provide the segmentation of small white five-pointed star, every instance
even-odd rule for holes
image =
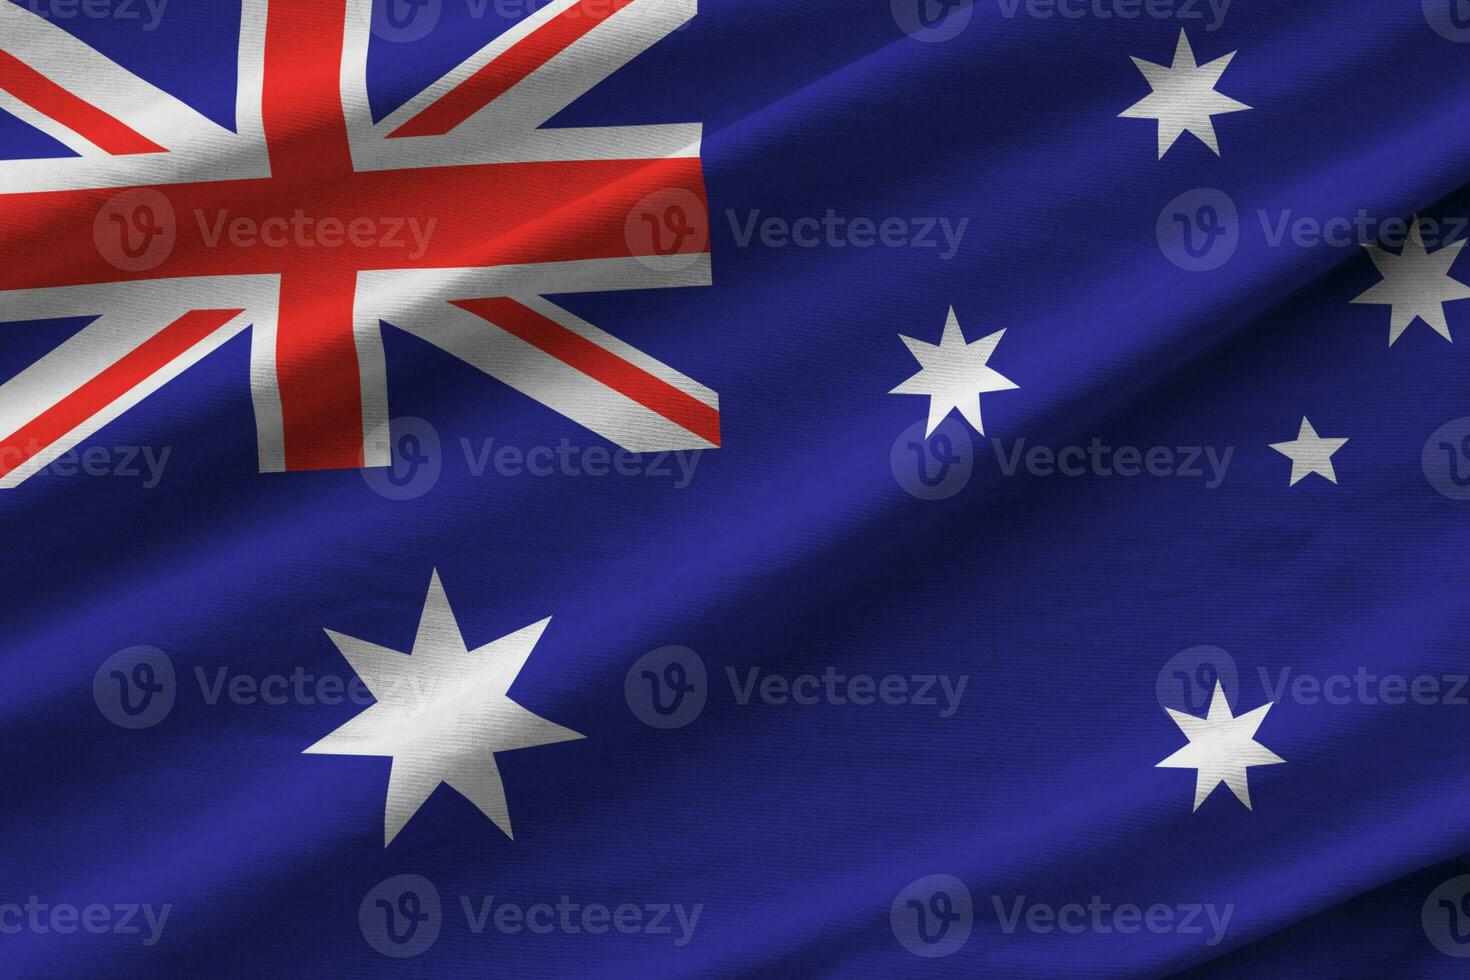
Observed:
[[[1417,318],[1422,320],[1446,339],[1453,341],[1443,305],[1447,302],[1470,298],[1470,286],[1451,277],[1448,273],[1467,241],[1461,240],[1445,246],[1433,253],[1427,251],[1422,235],[1420,218],[1415,215],[1407,238],[1400,254],[1391,253],[1378,244],[1364,245],[1383,280],[1353,300],[1354,304],[1391,305],[1390,347]]]
[[[1187,745],[1157,764],[1155,768],[1193,768],[1198,770],[1194,803],[1196,812],[1218,784],[1224,783],[1248,809],[1253,809],[1250,798],[1247,769],[1254,766],[1281,764],[1286,761],[1255,740],[1258,728],[1272,705],[1271,701],[1239,717],[1234,717],[1221,683],[1217,681],[1207,716],[1202,718],[1170,709],[1166,710],[1189,741]]]
[[[510,699],[507,692],[548,624],[549,618],[472,651],[467,649],[435,570],[410,656],[328,630],[328,635],[375,697],[377,702],[304,752],[393,758],[385,812],[385,847],[443,782],[465,796],[512,838],[507,799],[493,753],[580,739],[584,736],[537,716]]]
[[[1161,160],[1184,132],[1193,133],[1219,157],[1220,149],[1211,116],[1252,109],[1247,105],[1220,93],[1214,89],[1236,52],[1231,52],[1203,66],[1198,65],[1186,33],[1181,30],[1172,66],[1164,67],[1133,56],[1133,61],[1153,89],[1150,94],[1120,114],[1124,118],[1156,119],[1158,123],[1158,155]]]
[[[1337,479],[1331,457],[1348,442],[1348,438],[1324,438],[1319,436],[1309,419],[1303,417],[1297,440],[1272,444],[1271,448],[1292,460],[1292,471],[1290,485],[1294,486],[1307,476],[1315,472],[1336,485]]]
[[[1016,389],[1020,387],[988,366],[988,362],[1006,331],[1002,330],[971,343],[966,342],[955,312],[951,306],[940,344],[936,345],[899,335],[922,368],[919,372],[891,390],[889,394],[915,394],[929,396],[930,404],[926,436],[931,435],[954,409],[958,408],[962,415],[981,435],[985,435],[979,396],[983,393]]]

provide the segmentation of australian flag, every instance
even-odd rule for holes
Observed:
[[[0,0],[0,592],[0,975],[8,977],[1335,977],[1459,977],[1470,967],[1470,793],[1454,760],[1470,728],[1470,530],[1470,213],[1470,0],[1317,5],[1246,0]]]

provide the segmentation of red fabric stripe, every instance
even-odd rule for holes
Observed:
[[[390,138],[433,136],[447,134],[589,32],[600,22],[629,4],[633,0],[583,0],[542,26],[474,73],[462,83],[390,134]]]
[[[574,332],[509,297],[472,300],[456,301],[456,305],[480,317],[715,445],[720,445],[720,420],[718,411]]]
[[[71,93],[8,53],[0,50],[0,87],[39,112],[72,130],[108,153],[119,155],[167,152],[165,148],[152,142],[117,119]]]
[[[0,443],[0,476],[8,474],[146,380],[243,311],[239,310],[197,310],[188,313],[164,328]]]
[[[353,170],[341,96],[340,68],[343,54],[346,0],[298,0],[270,3],[266,31],[262,115],[273,177],[304,175],[319,178],[347,175]]]
[[[176,214],[177,244],[168,258],[154,270],[130,273],[109,264],[93,239],[96,214],[119,190],[110,188],[0,196],[0,291],[191,276],[303,273],[348,265],[356,270],[473,267],[651,255],[651,245],[627,234],[627,220],[645,197],[671,189],[686,190],[703,204],[706,195],[698,159],[636,161],[590,161],[450,167],[352,174],[328,181],[267,179],[160,186]],[[337,220],[336,247],[297,243],[286,222],[299,210],[315,221]],[[258,239],[234,245],[228,227],[238,219],[287,235],[287,247],[268,247]],[[354,246],[342,229],[361,217],[373,220],[379,236],[394,230],[393,245]],[[707,211],[690,207],[689,218],[698,228],[680,248],[691,253],[708,251]],[[427,246],[423,253],[406,219],[414,219]]]
[[[351,249],[317,248],[308,255],[290,258],[278,254],[272,259],[282,267],[276,360],[287,470],[361,468],[363,461],[361,382],[352,328],[356,276]],[[343,54],[346,0],[278,0],[269,5],[265,47],[265,76],[262,110],[273,179],[263,183],[259,204],[278,209],[277,222],[295,212],[349,219],[355,215],[355,199],[339,215],[330,210],[330,188],[341,187],[354,177],[341,95],[340,68]],[[249,207],[249,195],[231,201],[232,216]],[[236,273],[244,270],[237,257],[223,257]],[[281,250],[256,246],[249,251],[267,253]],[[183,226],[198,216],[184,214],[180,219]],[[180,249],[204,256],[210,249],[187,249]],[[393,204],[383,202],[392,215]]]
[[[288,272],[281,279],[276,361],[288,471],[361,468],[364,462],[361,381],[354,334],[354,301],[357,275],[352,269],[327,266],[316,270]]]

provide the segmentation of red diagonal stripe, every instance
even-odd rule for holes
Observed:
[[[589,32],[599,23],[634,0],[583,0],[546,23],[474,73],[463,82],[390,134],[390,138],[433,136],[447,134]]]
[[[190,312],[164,328],[0,443],[0,477],[6,475],[104,409],[243,311],[239,310],[201,310]]]
[[[5,51],[0,50],[0,87],[42,114],[60,123],[109,153],[119,155],[166,152],[165,148],[152,142],[117,119],[66,90]]]
[[[458,301],[454,304],[482,318],[716,446],[720,445],[720,418],[717,410],[517,301],[506,297]]]

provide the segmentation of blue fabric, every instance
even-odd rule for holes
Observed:
[[[1420,4],[1237,1],[1216,31],[1203,20],[1036,17],[984,0],[953,39],[930,44],[904,34],[887,4],[701,0],[699,16],[556,118],[556,126],[701,121],[714,236],[712,287],[557,297],[569,309],[720,393],[724,447],[669,475],[475,475],[464,449],[607,446],[563,417],[385,324],[392,413],[432,425],[441,473],[422,496],[389,500],[358,472],[258,475],[245,334],[93,437],[117,470],[131,446],[171,453],[160,479],[47,472],[2,496],[5,643],[0,644],[0,902],[172,906],[161,936],[50,930],[0,935],[0,973],[13,976],[675,977],[1462,976],[1465,967],[1427,936],[1420,910],[1439,885],[1470,871],[1470,790],[1458,760],[1470,707],[1272,694],[1280,675],[1465,675],[1470,505],[1436,490],[1420,455],[1441,425],[1469,414],[1470,303],[1448,304],[1453,346],[1418,322],[1390,349],[1387,307],[1349,303],[1380,279],[1362,247],[1272,245],[1258,215],[1456,218],[1468,211],[1470,50],[1430,28]],[[499,755],[515,841],[445,786],[383,847],[388,760],[300,754],[363,709],[290,695],[277,705],[207,695],[219,677],[354,677],[324,629],[408,651],[435,568],[472,648],[553,616],[511,693],[526,708],[588,737]],[[970,480],[945,500],[921,500],[895,480],[895,440],[925,415],[924,399],[886,393],[918,369],[899,334],[937,344],[952,306],[969,340],[1006,329],[990,365],[1021,387],[983,396],[986,438],[954,418],[945,428],[975,447]],[[1159,695],[1173,657],[1202,644],[1227,652],[1237,714],[1275,700],[1257,736],[1287,764],[1250,769],[1251,810],[1221,786],[1193,813],[1194,771],[1154,768],[1186,742]],[[232,120],[238,2],[172,0],[158,28],[82,16],[57,23],[216,120]],[[1215,118],[1221,157],[1187,134],[1160,161],[1154,122],[1117,117],[1149,92],[1130,55],[1168,65],[1183,25],[1201,63],[1238,50],[1218,89],[1253,109]],[[1019,438],[1041,446],[1236,447],[1225,478],[1006,475],[1002,463]],[[512,22],[445,0],[445,21],[421,42],[378,46],[370,62],[375,113],[384,114]],[[766,674],[968,678],[957,710],[921,705],[739,702],[750,669]],[[749,219],[825,217],[969,220],[956,255],[937,248],[741,245]],[[469,914],[505,903],[700,907],[691,936],[669,911],[670,934],[472,930]],[[1233,909],[1221,937],[1201,912],[1202,933],[1004,928],[1001,909],[1088,902]],[[1198,187],[1222,190],[1239,209],[1239,249],[1208,274],[1177,267],[1154,233],[1169,201]],[[405,873],[431,881],[442,903],[438,941],[414,958],[386,958],[365,938],[358,907],[379,883]],[[109,656],[141,645],[163,651],[176,671],[173,709],[153,727],[128,731],[99,712],[92,681]],[[690,648],[707,670],[707,704],[684,728],[653,728],[632,711],[624,683],[638,658],[670,645]],[[897,936],[907,886],[932,874],[963,882],[974,910],[969,940],[945,957],[915,956]],[[1305,414],[1325,436],[1347,436],[1334,485],[1316,476],[1288,488],[1289,462],[1268,446],[1294,438]],[[0,327],[0,361],[11,376],[79,323]],[[59,152],[6,118],[0,137],[10,158]]]

